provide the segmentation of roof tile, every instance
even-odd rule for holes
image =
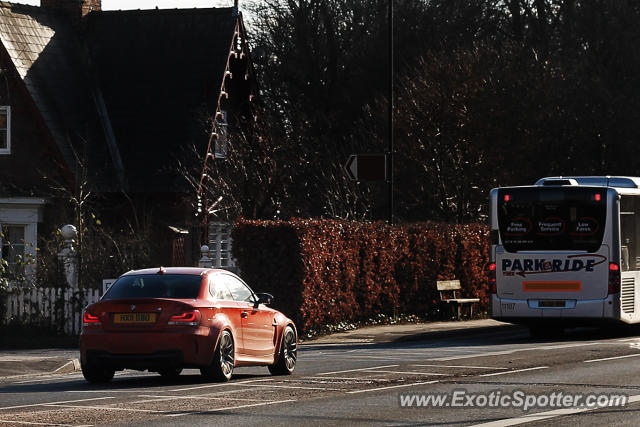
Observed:
[[[137,185],[137,190],[179,190],[174,161],[182,147],[192,143],[207,144],[200,118],[213,113],[238,15],[236,8],[117,11],[90,12],[86,21],[86,38],[80,39],[65,16],[52,9],[0,2],[0,39],[15,65],[65,159],[72,169],[75,162],[69,145],[68,134],[87,141],[102,167],[108,157],[107,143],[93,98],[96,86],[101,91],[130,183]],[[107,180],[112,174],[104,173]]]

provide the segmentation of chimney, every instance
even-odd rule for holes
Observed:
[[[75,26],[79,25],[81,20],[89,13],[92,11],[101,11],[101,0],[41,0],[41,7],[53,9],[58,9],[68,15],[72,22]]]

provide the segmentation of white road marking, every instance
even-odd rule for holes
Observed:
[[[41,382],[50,382],[57,379],[82,379],[83,375],[80,373],[70,373],[66,374],[58,374],[54,375],[50,374],[40,374],[40,378],[18,381],[13,381],[12,384],[23,384]],[[116,372],[114,377],[124,377],[130,375],[128,372]],[[22,375],[3,377],[3,380],[14,378],[22,378],[28,375]]]
[[[423,367],[430,367],[451,368],[458,368],[479,369],[491,369],[504,370],[508,370],[509,368],[502,367],[498,367],[476,366],[454,365],[447,365],[427,364],[415,364],[412,366]]]
[[[228,399],[227,395],[231,394],[242,393],[248,392],[246,389],[236,389],[234,390],[227,390],[219,392],[198,394],[192,395],[187,395],[181,396],[181,398],[188,399]],[[131,403],[147,403],[156,401],[158,402],[166,400],[174,400],[179,396],[156,395],[152,395],[140,394],[136,397],[158,397],[154,400],[136,401]],[[243,400],[241,399],[234,399],[232,396],[231,399],[238,400]],[[251,401],[257,401],[255,398]],[[158,392],[162,392],[160,389]],[[268,392],[272,392],[269,389]]]
[[[53,404],[49,404],[47,405],[41,405],[41,406],[61,408],[83,409],[102,410],[127,411],[132,412],[158,413],[165,413],[168,411],[152,410],[143,409],[127,408],[116,407],[104,406],[93,406],[75,405]]]
[[[423,349],[423,352],[405,353],[394,351],[394,355],[396,353],[406,354],[425,355],[426,353],[439,352],[437,353],[444,352],[467,353],[477,353],[478,350],[485,349],[490,349],[492,346],[475,346],[471,347],[467,346],[463,346],[447,349],[438,347],[437,345],[428,346],[417,348],[411,348],[415,350]]]
[[[68,374],[66,375],[57,375],[53,376],[51,375],[47,375],[46,378],[42,378],[26,380],[18,381],[13,381],[13,384],[23,384],[41,382],[49,382],[53,380],[60,379],[64,379],[83,378],[82,374]],[[5,377],[6,380],[11,377]]]
[[[164,416],[171,417],[175,417],[189,415],[200,414],[204,414],[212,412],[217,412],[229,410],[246,408],[253,407],[263,406],[282,403],[294,402],[297,400],[291,399],[287,400],[277,401],[264,402],[255,404],[250,404],[219,408],[215,408],[204,411],[200,411],[188,412],[176,414],[169,414]]]
[[[595,362],[612,360],[621,359],[640,356],[640,353],[636,354],[635,354],[620,356],[604,358],[599,359],[585,360],[584,363],[590,363]]]
[[[67,363],[53,371],[53,374],[57,374],[59,372],[63,369],[70,365],[73,366],[77,363],[79,363],[73,360],[69,360]]]
[[[547,366],[538,366],[540,367],[535,367],[522,369],[506,371],[499,372],[486,374],[478,375],[481,377],[485,377],[503,375],[521,372],[532,371],[537,370],[546,369],[549,367]]]
[[[313,344],[313,342],[305,343],[301,344],[300,347],[301,350],[310,351],[314,351],[314,349],[307,348],[307,346],[312,347],[320,348],[329,347],[335,347],[347,345],[372,345],[377,344],[369,340],[346,340],[342,343],[335,343],[317,344]]]
[[[475,346],[471,347],[467,346],[463,346],[447,349],[441,348],[436,345],[426,347],[420,347],[424,350],[419,352],[413,351],[409,352],[397,351],[394,350],[394,354],[419,355],[426,355],[426,353],[437,352],[455,352],[472,353],[476,353],[478,349],[488,349],[492,346]],[[416,347],[412,350],[418,350]]]
[[[98,393],[105,394],[105,392],[112,393],[138,393],[144,390],[149,390],[145,388],[134,388],[136,389],[122,390],[107,390],[109,391],[103,390],[67,390],[64,392],[69,393]]]
[[[97,398],[93,398],[74,400],[66,401],[50,402],[36,403],[32,404],[20,405],[5,407],[0,407],[0,410],[14,409],[31,407],[46,406],[60,404],[73,403],[91,401],[96,400],[100,400],[113,399],[116,397],[99,397]]]
[[[254,387],[278,388],[300,389],[315,390],[319,390],[338,391],[342,389],[318,387],[294,386],[269,384],[245,384],[245,386]]]
[[[455,356],[435,358],[428,360],[431,361],[447,361],[480,357],[488,357],[493,356],[514,354],[514,353],[530,351],[556,350],[577,347],[592,346],[602,344],[600,343],[579,343],[575,344],[553,345],[545,346],[541,346],[529,348],[498,351]]]
[[[175,397],[171,396],[167,397],[163,396],[148,396],[153,398],[154,399],[137,400],[126,403],[133,405],[134,404],[155,403],[154,402],[160,403],[166,401],[177,400],[181,398],[179,397]],[[184,398],[188,397],[195,400],[202,399],[198,397],[186,396]],[[145,397],[141,395],[137,397]]]
[[[390,389],[407,387],[421,385],[439,383],[437,382],[439,381],[435,380],[434,381],[420,382],[414,383],[389,386],[382,387],[370,389],[364,389],[352,391],[348,391],[347,393],[349,394],[353,394],[369,392],[384,390]]]
[[[406,374],[404,375],[413,374],[419,375],[438,376],[451,376],[451,374],[437,373],[424,372],[414,371],[383,371],[378,370],[374,371],[377,373],[390,374]]]
[[[507,419],[474,425],[471,427],[504,427],[533,422],[566,415],[570,415],[588,411],[592,409],[586,408],[564,408],[540,413],[527,415],[517,418]]]
[[[597,410],[600,409],[607,409],[602,407],[597,407],[593,408],[563,408],[539,413],[535,413],[519,417],[478,424],[470,427],[503,427],[522,424],[568,415],[572,415],[584,412]],[[629,396],[628,403],[634,403],[640,401],[640,395],[632,395],[634,396]]]
[[[341,373],[351,372],[364,371],[373,370],[378,369],[396,367],[400,365],[382,365],[384,366],[379,366],[363,368],[354,369],[337,371],[320,373],[316,374],[317,375],[331,375]]]
[[[130,402],[130,404],[140,404],[145,403],[165,401],[172,400],[214,400],[221,399],[238,401],[259,402],[270,402],[275,400],[267,399],[252,399],[240,398],[225,396],[198,396],[200,395],[193,396],[189,395],[181,396],[171,396],[149,395],[139,395],[139,397],[155,398],[153,399],[137,401]]]
[[[338,352],[316,352],[303,355],[305,359],[326,359],[328,356],[341,358],[355,358],[359,357],[366,358],[378,358],[385,359],[400,358],[405,361],[406,357],[416,356],[423,357],[432,355],[432,353],[452,352],[453,353],[477,353],[478,349],[489,349],[489,346],[473,347],[472,349],[466,346],[453,349],[443,349],[436,346],[431,347],[424,347],[422,351],[410,351],[394,350],[390,352],[386,351],[358,350],[351,352],[351,353],[342,351]],[[420,350],[416,348],[415,350]]]
[[[367,376],[363,377],[353,378],[355,377],[336,377],[330,376],[332,377],[320,376],[317,377],[314,376],[306,377],[300,379],[300,381],[304,381],[304,378],[314,380],[320,379],[325,380],[347,380],[363,382],[370,382],[374,381],[387,382],[392,381],[389,379],[371,378]],[[284,380],[287,381],[295,381],[293,380]]]
[[[214,396],[212,395],[219,396],[246,392],[248,390],[242,389],[235,389],[233,390],[228,390],[210,393],[197,394],[193,395],[185,395],[188,396],[201,397]]]
[[[242,385],[253,382],[262,381],[272,381],[272,379],[268,379],[258,380],[251,380],[236,382],[221,383],[213,384],[206,384],[208,385],[190,387],[177,389],[167,390],[167,392],[177,392],[195,390],[199,389],[219,387],[228,386]]]
[[[91,427],[91,425],[85,425],[77,426],[79,425],[61,424],[43,423],[12,420],[8,420],[0,419],[0,424],[2,423],[13,424],[34,425],[51,426],[55,426],[76,427]]]
[[[374,360],[399,361],[416,360],[420,358],[417,356],[398,357],[390,356],[372,356],[351,354],[351,355],[332,356],[333,358],[337,358],[341,360],[359,360],[363,359]]]

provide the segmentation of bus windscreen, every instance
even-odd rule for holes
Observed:
[[[548,250],[568,250],[596,252],[602,244],[606,219],[606,189],[593,188],[554,188],[534,187],[532,188],[506,188],[498,190],[498,220],[500,236],[507,252]]]

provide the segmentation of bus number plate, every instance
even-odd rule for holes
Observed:
[[[552,300],[550,301],[540,301],[539,303],[539,307],[544,307],[561,308],[565,307],[565,301],[562,301]]]

